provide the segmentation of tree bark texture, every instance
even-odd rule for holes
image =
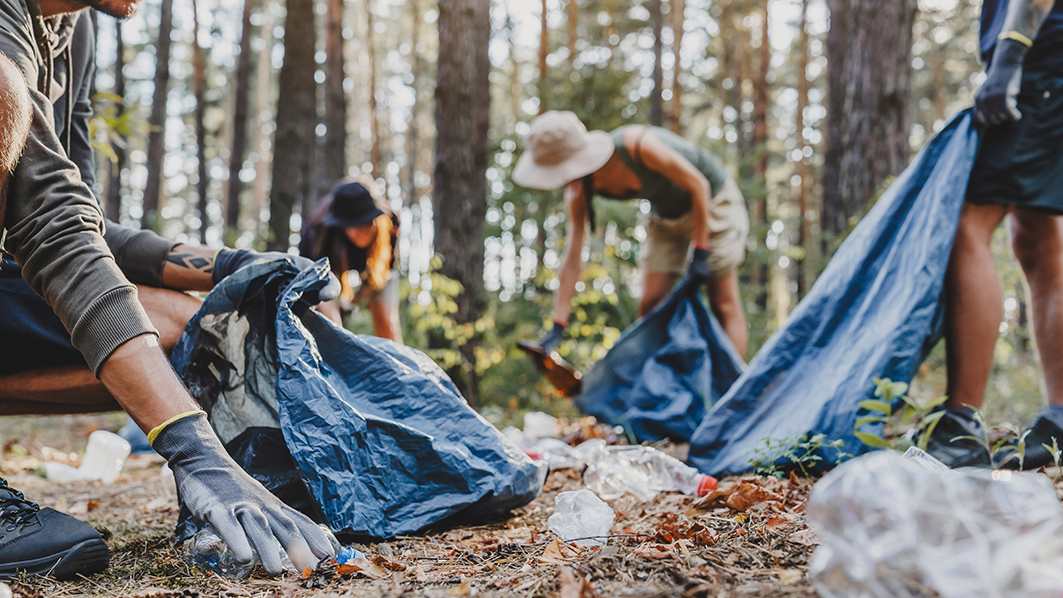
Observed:
[[[548,68],[547,60],[549,53],[548,9],[546,0],[542,0],[541,4],[540,23],[540,40],[538,68],[538,83],[539,115],[546,111],[545,91],[547,86]]]
[[[373,9],[371,0],[366,1],[367,36],[365,40],[369,71],[369,119],[371,136],[370,157],[372,168],[371,175],[375,178],[382,175],[381,137],[378,114],[376,65],[376,53]]]
[[[662,37],[663,23],[663,17],[661,9],[662,0],[651,0],[650,4],[651,18],[653,27],[654,43],[653,47],[654,57],[654,64],[652,74],[653,89],[651,93],[650,104],[650,123],[655,126],[661,126],[663,122],[663,106],[662,102],[663,82],[663,67],[662,63],[663,45]]]
[[[198,4],[197,0],[192,0],[193,22],[193,82],[195,102],[194,118],[196,131],[197,161],[198,170],[197,183],[198,208],[200,221],[199,234],[199,242],[205,245],[209,226],[208,205],[208,180],[206,160],[206,132],[204,120],[205,104],[205,90],[206,82],[203,49],[199,41],[199,31]]]
[[[759,223],[757,238],[758,245],[762,243],[769,229],[769,223],[766,175],[768,164],[767,140],[768,136],[767,117],[770,98],[768,82],[768,74],[771,56],[769,33],[769,25],[768,0],[762,0],[761,16],[762,20],[757,74],[753,90],[753,147],[755,158],[753,179],[756,191],[756,218]],[[761,310],[766,310],[770,287],[769,275],[771,263],[760,263],[757,267],[757,281],[758,285],[756,301]]]
[[[831,25],[827,36],[828,74],[827,143],[823,179],[823,227],[825,243],[848,229],[850,218],[857,214],[886,178],[902,171],[909,161],[909,100],[911,89],[911,52],[913,23],[917,4],[916,0],[828,0],[831,16]]]
[[[681,66],[681,47],[683,38],[685,22],[685,0],[670,0],[670,7],[672,19],[674,68],[673,67],[670,129],[677,134],[682,134],[681,118],[682,114],[682,87],[680,82]]]
[[[252,29],[251,19],[256,0],[244,0],[241,36],[234,85],[233,134],[230,158],[226,213],[225,217],[226,241],[232,241],[239,233],[239,221],[241,209],[240,198],[243,187],[240,175],[247,153],[247,128],[249,117],[248,103],[250,82]]]
[[[809,230],[807,200],[807,192],[811,177],[811,159],[803,154],[797,165],[800,182],[795,191],[799,225],[797,244],[804,254],[795,261],[797,292],[798,301],[806,293],[805,268],[809,246]],[[809,83],[807,75],[809,43],[807,32],[807,13],[809,0],[802,0],[798,34],[799,42],[798,92],[796,118],[796,137],[798,141],[798,149],[803,152],[808,143],[804,133],[806,127],[805,112],[809,105]]]
[[[571,65],[574,62],[576,54],[576,47],[579,9],[578,0],[568,0],[567,20],[568,30],[567,48],[569,53],[569,59]]]
[[[490,69],[488,50],[490,38],[489,0],[449,0],[439,4],[439,56],[436,92],[437,145],[434,189],[435,251],[445,257],[441,273],[462,283],[463,291],[456,300],[458,308],[454,318],[460,323],[474,322],[480,315],[484,304],[483,291],[484,248],[482,240],[486,206],[486,178],[490,92],[488,76]],[[467,362],[465,392],[470,402],[476,404],[478,391],[472,351],[475,343],[471,342],[461,348]]]
[[[326,134],[324,141],[324,174],[329,187],[346,175],[347,167],[346,144],[347,135],[346,124],[347,119],[346,96],[344,89],[345,46],[343,34],[344,0],[328,0],[326,19],[326,54],[324,98]]]
[[[119,222],[121,213],[122,187],[122,174],[128,163],[127,152],[124,144],[112,140],[111,147],[116,159],[109,164],[108,175],[107,193],[105,203],[105,216],[113,222]],[[122,32],[122,24],[121,20],[115,20],[116,32],[116,59],[114,67],[114,87],[113,92],[117,99],[116,116],[121,117],[125,110],[125,79],[124,75],[125,57],[125,47]]]
[[[285,53],[280,75],[274,143],[272,185],[270,197],[270,233],[267,246],[270,250],[287,251],[290,245],[291,217],[296,205],[301,205],[311,188],[312,159],[315,153],[316,95],[314,49],[315,51],[314,0],[287,0],[284,34]]]
[[[172,24],[172,8],[173,0],[161,0],[160,21],[156,50],[156,61],[154,77],[154,89],[149,124],[150,128],[147,152],[147,178],[144,193],[141,227],[158,231],[159,221],[160,197],[162,189],[163,164],[165,156],[165,131],[167,100],[170,76],[169,70]]]

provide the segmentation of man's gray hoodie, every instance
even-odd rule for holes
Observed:
[[[106,222],[90,186],[94,167],[88,129],[91,101],[88,94],[94,66],[94,34],[86,11],[42,19],[36,0],[0,0],[0,52],[14,63],[26,78],[33,107],[33,118],[24,153],[10,179],[6,200],[0,198],[0,219],[7,230],[5,249],[14,254],[30,287],[45,298],[71,334],[72,341],[95,373],[117,347],[142,333],[157,334],[139,302],[134,282],[161,287],[162,264],[173,243],[147,231],[136,231]]]

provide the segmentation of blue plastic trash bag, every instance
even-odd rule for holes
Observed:
[[[341,537],[387,537],[412,532],[438,522],[480,523],[503,516],[537,497],[547,473],[470,407],[441,369],[424,354],[384,339],[352,335],[308,308],[302,298],[314,295],[327,281],[328,261],[322,260],[301,275],[287,262],[264,263],[241,269],[217,286],[188,326],[171,359],[175,369],[209,415],[210,423],[236,462],[283,500],[328,526]],[[199,523],[185,513],[179,526],[178,538],[193,534]]]
[[[688,442],[709,406],[723,395],[742,372],[744,364],[726,333],[705,306],[696,286],[684,280],[654,311],[626,330],[613,348],[583,378],[583,393],[574,400],[581,410],[605,422],[623,426],[638,442],[670,439],[675,442]]]
[[[857,403],[874,395],[873,376],[909,382],[927,353],[942,336],[944,278],[977,147],[977,135],[972,126],[969,110],[956,115],[892,184],[838,250],[834,258],[786,323],[769,339],[740,378],[706,416],[692,438],[689,461],[707,475],[749,470],[749,461],[768,438],[779,440],[823,433],[828,440],[844,439],[843,451],[856,455],[869,449],[853,435],[853,427],[862,410]],[[826,462],[836,461],[837,454],[828,449],[823,456]]]

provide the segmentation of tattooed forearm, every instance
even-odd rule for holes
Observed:
[[[179,268],[183,268],[200,272],[205,274],[212,273],[214,264],[213,259],[199,255],[181,252],[176,247],[166,258],[167,262]]]
[[[1036,37],[1053,6],[1055,0],[1012,0],[1008,7],[1008,13],[1003,28],[1003,32],[1015,31],[1032,40]]]

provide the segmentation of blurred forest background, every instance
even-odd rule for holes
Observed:
[[[98,17],[95,136],[100,189],[110,219],[154,229],[174,240],[248,248],[290,250],[298,241],[301,219],[342,175],[369,175],[400,216],[403,338],[447,367],[473,404],[497,424],[531,408],[562,413],[571,408],[538,375],[515,341],[538,336],[547,324],[566,223],[560,193],[517,188],[509,178],[530,120],[545,109],[572,110],[592,129],[609,130],[625,123],[658,123],[717,153],[738,178],[754,221],[740,280],[751,329],[750,359],[806,293],[840,242],[887,184],[952,113],[969,105],[984,76],[976,48],[980,0],[600,0],[146,0],[137,16],[125,22]],[[590,239],[569,337],[558,352],[583,370],[602,357],[637,315],[636,255],[645,236],[635,218],[647,205],[598,201],[599,233]],[[1024,420],[1042,400],[1022,281],[1003,230],[995,241],[1008,298],[990,393],[1006,418]],[[924,366],[912,391],[931,396],[944,393],[944,350],[939,346]],[[348,324],[356,332],[370,332],[369,315],[356,313]]]

